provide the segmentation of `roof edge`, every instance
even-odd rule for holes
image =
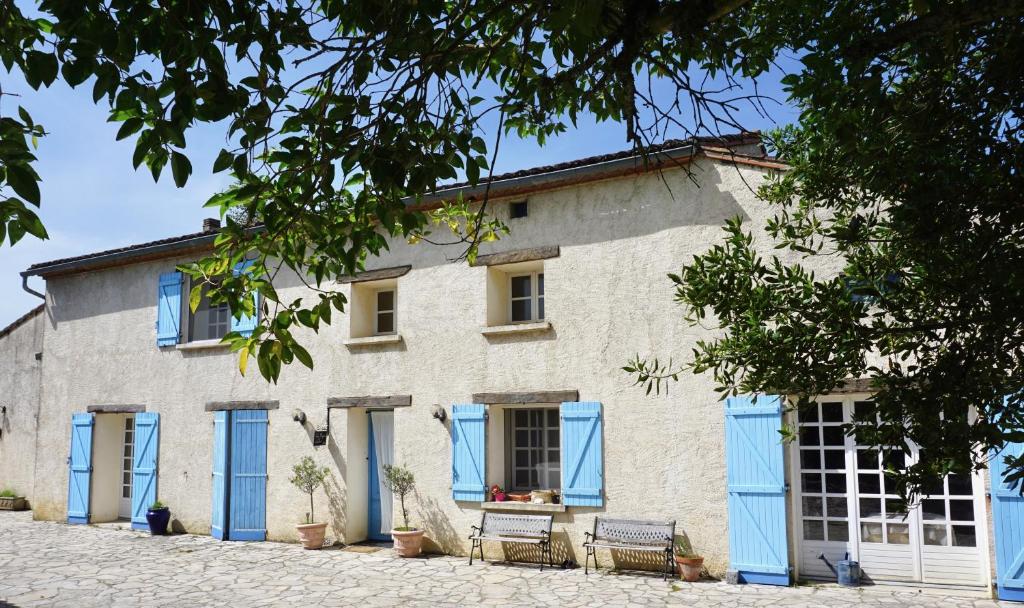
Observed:
[[[0,329],[0,338],[3,338],[10,334],[15,330],[26,323],[40,313],[45,309],[45,304],[40,304],[35,307],[2,329]]]

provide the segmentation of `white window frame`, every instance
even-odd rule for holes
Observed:
[[[563,447],[561,443],[561,422],[558,406],[532,405],[528,407],[514,407],[506,408],[504,423],[505,431],[504,454],[506,485],[507,491],[530,491],[535,489],[546,490],[550,489],[561,490],[562,473],[561,468],[561,456]],[[515,461],[517,447],[515,439],[515,433],[516,429],[515,418],[516,413],[521,411],[532,412],[538,410],[543,411],[544,415],[541,427],[541,449],[546,456],[549,451],[556,448],[549,445],[548,434],[553,430],[557,430],[559,437],[559,445],[557,446],[559,457],[557,462],[559,466],[557,486],[547,487],[542,484],[537,488],[533,488],[517,486],[515,475],[517,467]],[[552,427],[547,424],[548,413],[552,411],[556,412],[557,427]],[[546,466],[545,479],[552,474]],[[527,430],[535,427],[528,426]],[[534,447],[525,449],[539,449]],[[547,459],[545,463],[551,463]]]
[[[545,296],[539,293],[539,276],[544,275],[544,269],[528,272],[509,273],[507,280],[508,295],[507,314],[509,324],[532,323],[543,321],[545,317],[539,317],[540,302]],[[530,277],[530,285],[531,287],[530,296],[526,297],[514,297],[512,289],[513,279],[523,277]],[[513,303],[517,301],[521,301],[530,299],[530,318],[525,320],[513,320]]]
[[[382,287],[374,290],[373,296],[374,316],[374,335],[396,335],[398,331],[397,316],[397,286],[390,286],[388,287]],[[381,310],[379,307],[379,294],[383,292],[392,292],[392,309],[388,310]],[[385,332],[380,331],[380,315],[390,313],[392,317],[392,330]]]

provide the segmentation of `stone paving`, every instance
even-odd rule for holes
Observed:
[[[876,608],[982,608],[1002,605],[977,595],[958,595],[896,587],[878,587],[850,590],[827,584],[789,588],[707,582],[689,584],[678,581],[663,582],[658,576],[628,573],[602,573],[585,576],[582,569],[539,572],[535,567],[503,564],[468,564],[465,558],[438,556],[398,560],[388,549],[368,554],[337,550],[305,551],[295,544],[221,542],[205,536],[181,535],[155,538],[141,532],[33,521],[28,513],[0,512],[0,606],[274,606],[510,606],[589,606],[593,607],[674,606],[712,607],[721,606],[860,606]]]

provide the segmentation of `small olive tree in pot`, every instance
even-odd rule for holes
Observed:
[[[310,511],[306,515],[306,522],[296,526],[301,543],[305,549],[320,549],[323,545],[327,522],[315,522],[313,496],[316,489],[322,485],[330,470],[326,467],[318,467],[310,456],[304,456],[299,463],[293,466],[293,475],[289,481],[309,496]]]
[[[421,553],[424,530],[409,527],[408,512],[405,501],[407,495],[411,493],[415,487],[415,480],[413,474],[408,470],[400,466],[384,465],[385,485],[394,495],[398,495],[404,526],[392,529],[391,533],[396,553],[402,557],[415,557]]]

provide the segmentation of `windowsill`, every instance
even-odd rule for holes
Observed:
[[[230,347],[230,344],[224,343],[219,339],[210,339],[190,342],[176,345],[176,350],[202,350],[223,348],[226,349]]]
[[[495,326],[489,326],[481,328],[481,333],[486,336],[541,332],[551,331],[553,325],[548,321],[541,321],[539,322],[517,323]]]
[[[381,335],[346,339],[343,343],[348,347],[356,347],[395,344],[402,342],[403,338],[400,334],[390,334],[386,335]]]
[[[529,512],[547,513],[562,512],[566,512],[566,505],[562,504],[552,504],[548,503],[542,504],[526,503],[511,501],[505,501],[501,502],[493,501],[481,502],[481,508],[486,511],[506,511]]]

